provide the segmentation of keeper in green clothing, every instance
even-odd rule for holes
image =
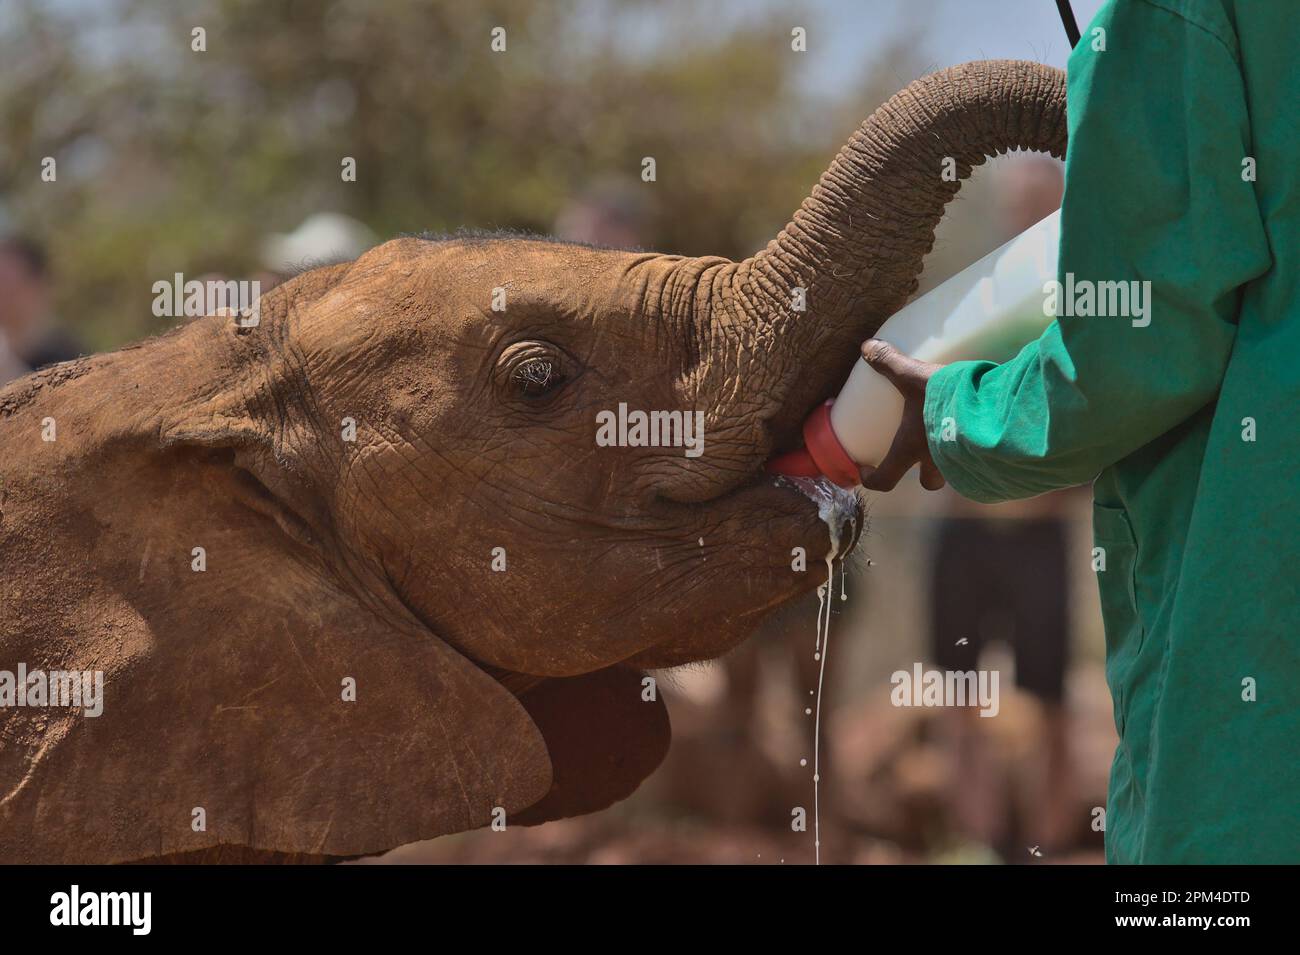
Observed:
[[[1007,363],[960,362],[941,367],[911,360],[880,341],[864,343],[863,357],[903,392],[907,408],[892,451],[876,470],[864,470],[864,486],[887,491],[919,460],[927,487],[943,479],[975,502],[1000,502],[1094,481],[1094,551],[1107,645],[1107,674],[1120,741],[1112,765],[1106,819],[1106,855],[1112,863],[1300,863],[1300,271],[1300,9],[1262,0],[1111,0],[1084,32],[1067,65],[1069,133],[1058,267],[1061,299],[1119,281],[1137,295],[1121,315],[1078,315],[1064,299],[1046,332]]]

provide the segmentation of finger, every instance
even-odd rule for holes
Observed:
[[[927,376],[923,372],[926,364],[904,354],[891,344],[877,339],[870,339],[861,346],[862,357],[872,368],[885,377],[901,391],[907,386],[918,386],[924,382]]]
[[[883,491],[892,490],[919,458],[921,454],[908,442],[900,441],[897,435],[891,448],[879,465],[874,468],[863,467],[860,472],[863,487],[870,490]]]
[[[923,488],[930,491],[935,491],[943,488],[946,482],[943,476],[933,461],[927,458],[921,459],[920,482]]]

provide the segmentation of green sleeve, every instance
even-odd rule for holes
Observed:
[[[1094,315],[1057,313],[1058,317],[1042,336],[1006,363],[960,362],[944,367],[929,380],[924,411],[930,450],[942,474],[959,493],[983,503],[1010,500],[1090,481],[1103,470],[1175,426],[1215,399],[1234,340],[1242,284],[1268,270],[1271,260],[1247,164],[1251,151],[1247,108],[1234,37],[1226,25],[1203,17],[1194,22],[1164,7],[1173,0],[1132,0],[1103,7],[1070,58],[1067,100],[1069,129],[1058,276],[1063,287],[1072,272],[1078,309],[1082,281],[1094,283]],[[1097,315],[1097,299],[1109,298],[1115,281],[1142,293],[1122,315]],[[1105,31],[1105,51],[1093,49],[1097,26]]]

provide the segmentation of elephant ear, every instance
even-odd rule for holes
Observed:
[[[96,575],[90,582],[46,562],[32,592],[58,595],[57,601],[24,595],[30,614],[4,617],[3,667],[103,670],[102,714],[31,707],[10,709],[0,725],[0,861],[111,863],[229,847],[321,856],[358,856],[487,824],[499,810],[510,816],[543,799],[552,787],[551,765],[541,731],[512,692],[427,630],[382,620],[347,592],[270,518],[247,507],[231,489],[229,472],[179,450],[165,467],[143,467],[64,517],[64,523],[98,528],[78,556]],[[203,547],[204,569],[196,569],[195,547]]]
[[[671,732],[667,710],[657,693],[647,693],[642,672],[619,666],[576,677],[547,679],[519,695],[522,703],[543,735],[552,765],[553,783],[544,798],[510,820],[525,826],[601,810],[628,796],[660,765],[668,750]]]

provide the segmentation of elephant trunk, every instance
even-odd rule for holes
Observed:
[[[921,268],[946,205],[972,170],[989,156],[1021,147],[1063,156],[1066,144],[1065,75],[1052,67],[1022,61],[988,61],[965,64],[918,79],[881,106],[848,141],[785,229],[762,251],[731,268],[720,290],[716,274],[709,277],[711,338],[727,355],[720,365],[756,369],[741,389],[730,380],[713,393],[720,426],[738,414],[765,418],[768,441],[784,447],[796,442],[801,420],[816,403],[834,393],[856,360],[860,341],[869,336],[914,293]]]

